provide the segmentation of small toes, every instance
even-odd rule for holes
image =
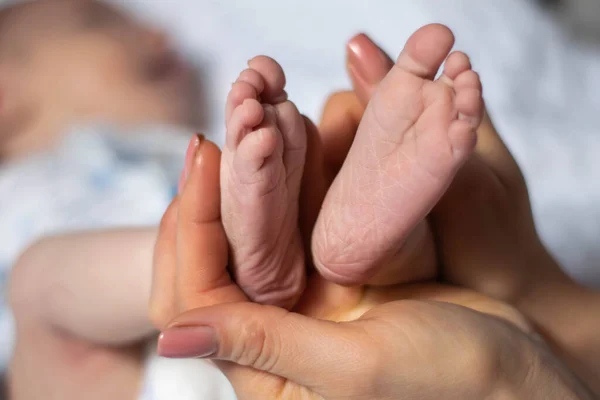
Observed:
[[[444,76],[445,76],[452,80],[456,79],[460,74],[471,69],[471,63],[469,58],[464,52],[456,51],[449,55],[445,63],[444,68]]]
[[[281,134],[278,124],[278,112],[275,106],[268,104],[262,104],[264,116],[261,125],[256,129],[263,128],[270,129],[278,133],[279,137]],[[279,155],[283,155],[283,146],[284,148],[283,140],[278,140],[278,145],[275,150]]]
[[[277,120],[277,124],[281,130],[286,150],[294,150],[306,148],[306,137],[304,121],[300,113],[294,103],[290,101],[286,101],[275,106]]]
[[[471,124],[467,121],[463,120],[454,120],[451,124],[448,131],[448,137],[450,141],[455,159],[463,161],[473,152],[477,141],[477,137],[476,130],[472,128]]]
[[[243,103],[247,99],[257,99],[259,94],[255,86],[247,82],[238,80],[233,84],[231,89],[228,95],[226,103],[226,121],[229,121],[235,109]]]
[[[241,171],[245,174],[253,174],[261,168],[264,163],[265,159],[274,153],[276,149],[278,140],[278,135],[276,130],[270,127],[264,127],[249,133],[243,138],[238,147],[234,161],[234,167],[237,171]]]
[[[264,82],[264,89],[261,97],[264,102],[271,103],[278,103],[287,99],[287,95],[284,90],[286,83],[286,78],[282,67],[272,58],[265,56],[257,56],[248,62],[249,67],[260,74]]]
[[[465,89],[474,89],[482,92],[482,86],[479,74],[472,70],[467,70],[456,77],[454,81],[454,89],[458,92]]]
[[[226,144],[231,150],[235,149],[248,131],[260,124],[264,117],[264,110],[260,103],[255,99],[250,98],[243,101],[243,103],[236,108],[227,122]]]
[[[253,86],[258,94],[259,95],[264,91],[265,85],[262,75],[257,71],[253,69],[249,68],[241,72],[238,78],[238,81],[245,82]]]
[[[477,129],[480,125],[483,114],[483,101],[481,91],[476,89],[467,88],[456,92],[455,104],[459,115],[459,120],[463,120],[468,122],[472,129]]]

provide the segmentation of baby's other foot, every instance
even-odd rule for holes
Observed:
[[[279,64],[266,56],[259,56],[249,62],[249,68],[242,72],[229,93],[226,109],[227,126],[226,145],[223,151],[221,169],[222,211],[223,224],[230,243],[232,271],[238,284],[252,301],[290,308],[295,304],[304,287],[305,281],[304,253],[298,228],[298,202],[306,149],[306,133],[303,119],[293,103],[287,100],[285,90],[285,75]]]
[[[476,132],[483,114],[482,88],[478,74],[472,71],[469,59],[464,53],[456,52],[448,55],[454,43],[454,36],[446,26],[430,25],[420,29],[411,36],[393,68],[382,82],[368,105],[347,158],[326,197],[313,234],[312,248],[315,265],[326,277],[341,283],[351,284],[368,279],[380,265],[400,249],[410,232],[429,212],[447,188],[458,169],[473,151],[476,141]],[[445,59],[444,73],[439,79],[433,80]]]

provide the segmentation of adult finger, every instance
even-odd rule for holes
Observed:
[[[368,104],[369,100],[381,81],[393,67],[394,61],[378,46],[366,35],[362,33],[353,37],[347,44],[347,67],[349,75],[352,81],[354,90],[358,97],[364,108]]]
[[[176,288],[177,301],[180,311],[186,311],[193,308],[228,302],[245,301],[246,297],[232,280],[227,269],[228,255],[228,242],[221,223],[220,204],[220,151],[216,145],[200,137],[199,141],[186,182],[179,200],[177,238],[177,265]]]
[[[324,165],[329,175],[330,183],[339,171],[348,153],[353,141],[361,119],[365,109],[356,94],[352,91],[344,91],[334,93],[327,99],[319,125],[319,132],[320,140],[322,144]]]
[[[157,329],[161,329],[178,313],[175,292],[177,254],[176,239],[179,195],[171,203],[165,212],[160,222],[158,235],[154,250],[152,281],[152,288],[150,300],[150,318]],[[185,156],[184,167],[179,181],[178,192],[182,191],[190,171],[195,153],[200,142],[200,137],[196,135],[189,141]]]
[[[319,127],[324,149],[326,165],[336,174],[343,163],[352,143],[367,104],[380,82],[394,65],[392,59],[384,52],[365,34],[359,34],[350,39],[347,45],[347,70],[353,84],[353,91],[335,92],[326,103]]]
[[[153,263],[152,286],[149,309],[150,318],[154,326],[160,330],[177,314],[177,309],[175,301],[176,249],[177,209],[179,199],[175,198],[162,217],[154,251]]]
[[[254,377],[247,375],[253,385],[246,383],[247,390],[267,382],[271,389],[278,387],[260,371],[287,379],[279,382],[279,393],[286,392],[287,396],[275,396],[258,398],[313,398],[315,393],[325,398],[372,398],[377,391],[383,397],[404,392],[410,398],[426,394],[418,387],[427,387],[433,382],[446,392],[448,388],[439,377],[448,377],[451,385],[465,373],[452,367],[467,354],[475,357],[474,365],[481,365],[479,361],[488,360],[489,365],[496,366],[494,340],[490,340],[490,321],[494,329],[499,323],[483,315],[488,313],[512,323],[513,313],[495,309],[494,302],[485,303],[474,294],[461,294],[461,289],[450,288],[444,296],[444,287],[420,290],[416,286],[413,291],[409,287],[398,292],[383,290],[366,297],[365,301],[379,304],[387,299],[416,297],[423,301],[407,300],[394,301],[372,308],[358,306],[356,312],[345,316],[357,321],[336,323],[289,312],[278,308],[249,303],[227,304],[192,311],[178,317],[163,333],[159,341],[159,354],[167,357],[182,358],[196,357],[222,360],[259,371]],[[439,334],[449,326],[453,328],[450,335]]]
[[[486,110],[481,126],[478,130],[478,141],[476,147],[475,152],[482,160],[498,177],[503,185],[512,190],[522,193],[526,193],[527,189],[523,175],[517,163],[497,131],[489,115]]]
[[[158,349],[160,355],[168,357],[204,357],[228,361],[282,377],[321,394],[333,397],[344,393],[353,393],[353,389],[346,387],[356,380],[351,377],[373,376],[376,372],[372,339],[360,327],[350,323],[337,323],[315,319],[274,307],[248,303],[237,303],[194,310],[177,317],[161,336]]]
[[[444,278],[450,282],[471,288],[498,299],[510,302],[519,297],[529,284],[527,270],[536,266],[542,246],[537,238],[525,182],[517,165],[487,116],[485,121],[478,131],[479,138],[475,153],[457,174],[451,186],[433,210],[431,219],[435,232],[438,251],[444,262]],[[523,268],[524,261],[528,268]]]

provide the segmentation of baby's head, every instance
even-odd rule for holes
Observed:
[[[13,152],[25,143],[34,141],[38,144],[52,140],[51,136],[68,124],[85,119],[99,120],[126,125],[132,125],[149,122],[186,124],[190,120],[192,89],[190,72],[171,48],[164,34],[135,20],[114,7],[97,0],[38,0],[32,2],[22,3],[0,10],[0,155]]]

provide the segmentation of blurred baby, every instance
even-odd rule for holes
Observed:
[[[10,271],[20,253],[42,236],[96,228],[156,225],[175,192],[189,131],[196,118],[195,108],[196,88],[193,84],[191,70],[171,46],[167,37],[160,31],[103,2],[92,0],[42,0],[18,3],[0,8],[0,222],[0,234],[3,244],[0,248],[0,375],[3,374],[14,345],[13,320],[6,301]],[[28,310],[35,308],[24,289],[18,294]],[[44,368],[41,360],[36,366],[29,360],[25,366],[27,377],[37,366]],[[27,338],[26,327],[20,326],[18,339]],[[149,246],[153,245],[154,235],[146,235]],[[25,384],[30,388],[44,389],[44,385]],[[98,249],[105,253],[116,247],[103,248],[101,242]],[[15,358],[15,371],[19,368],[19,360]],[[39,398],[29,393],[23,398]],[[26,340],[22,346],[32,346]]]

